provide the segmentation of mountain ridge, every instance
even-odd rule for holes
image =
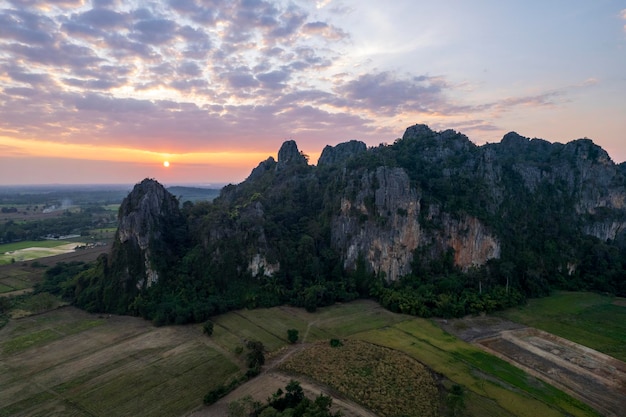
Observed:
[[[563,144],[527,138],[510,131],[500,143],[477,146],[463,134],[450,130],[436,132],[424,125],[413,125],[394,144],[368,148],[358,140],[324,148],[317,166],[310,165],[294,141],[283,142],[276,161],[271,157],[261,162],[241,184],[225,186],[212,202],[184,203],[177,221],[155,222],[156,228],[178,224],[168,257],[158,257],[163,269],[150,288],[136,285],[152,278],[139,272],[131,280],[136,287],[123,303],[97,303],[99,309],[144,315],[159,322],[199,321],[212,314],[238,307],[270,306],[286,302],[311,309],[337,301],[373,296],[392,309],[416,314],[452,316],[500,308],[520,302],[526,297],[548,294],[552,288],[587,289],[625,294],[626,249],[626,164],[615,165],[605,151],[587,138]],[[109,272],[92,277],[92,286],[122,294]],[[131,258],[117,256],[115,251],[106,260],[109,270],[122,271]],[[120,225],[127,224],[126,217],[140,214],[120,209]],[[138,192],[134,188],[127,199],[132,200]]]

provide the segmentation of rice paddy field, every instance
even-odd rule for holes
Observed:
[[[155,327],[141,319],[126,317],[95,316],[70,307],[66,307],[43,314],[12,321],[0,331],[0,416],[172,416],[181,415],[202,404],[202,397],[208,391],[239,372],[239,366],[224,356],[219,350],[208,345],[198,326]]]
[[[498,314],[506,319],[540,329],[588,347],[611,356],[622,361],[626,361],[626,299],[585,292],[558,292],[549,297],[530,300],[527,305],[505,311]]]
[[[600,415],[583,403],[496,357],[445,332],[432,321],[391,313],[372,301],[361,300],[320,309],[314,313],[291,307],[238,311],[214,317],[214,333],[210,338],[203,334],[202,325],[156,327],[140,318],[92,315],[70,306],[10,321],[0,332],[0,416],[46,416],[53,415],[86,416],[150,416],[219,415],[201,402],[207,392],[240,376],[245,372],[245,341],[254,339],[264,343],[272,372],[285,373],[296,379],[302,378],[349,400],[363,404],[362,394],[374,399],[365,406],[383,416],[391,416],[387,402],[403,383],[389,382],[390,374],[404,382],[420,368],[432,377],[429,390],[435,385],[443,402],[452,387],[461,386],[463,393],[463,416],[595,416]],[[372,358],[352,367],[341,355],[347,351],[327,348],[329,339],[343,340],[343,348],[358,347],[359,352],[374,352]],[[344,362],[346,366],[328,366],[322,376],[312,360],[306,359],[306,355],[320,356],[310,349],[323,349],[324,360]],[[365,378],[375,390],[359,389],[355,392],[339,388],[356,384],[358,378]],[[291,346],[287,340],[287,329],[298,329],[300,342]],[[388,362],[379,352],[393,352]],[[398,364],[390,359],[399,354]],[[254,387],[253,379],[244,385]]]

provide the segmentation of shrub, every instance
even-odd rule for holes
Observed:
[[[339,347],[343,346],[343,344],[340,339],[336,339],[332,338],[334,339],[330,339],[330,346],[333,347]]]
[[[298,330],[294,329],[288,329],[287,332],[288,337],[288,341],[292,344],[294,344],[298,341],[299,335],[299,334]]]
[[[214,324],[212,321],[208,320],[203,324],[203,331],[207,336],[211,336],[213,333],[214,328]]]

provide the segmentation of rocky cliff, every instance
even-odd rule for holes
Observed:
[[[310,308],[356,297],[376,295],[384,305],[398,311],[455,316],[514,305],[525,297],[546,294],[551,288],[592,289],[626,295],[626,164],[616,166],[604,151],[585,138],[562,145],[509,132],[500,143],[476,146],[465,135],[451,130],[436,132],[423,125],[414,125],[392,144],[368,148],[362,142],[352,141],[324,149],[317,166],[310,165],[293,140],[282,144],[276,161],[271,157],[260,163],[243,183],[226,186],[213,202],[184,204],[182,214],[177,200],[151,179],[138,184],[120,206],[118,234],[109,261],[97,282],[98,291],[83,291],[84,301],[103,293],[101,299],[121,301],[90,304],[117,312],[126,308],[164,323],[204,320],[210,314],[240,307],[270,306],[286,302]]]
[[[110,262],[113,268],[118,273],[117,278],[127,286],[132,284],[138,289],[148,288],[158,282],[163,269],[167,268],[166,261],[176,261],[176,253],[185,237],[183,232],[185,221],[181,213],[178,200],[156,181],[151,179],[145,179],[134,187],[130,194],[123,200],[118,213],[118,226]]]
[[[345,190],[356,190],[356,194],[353,198],[349,197],[350,192],[345,192],[341,199],[341,210],[332,220],[331,239],[334,248],[340,251],[344,267],[348,269],[355,269],[358,257],[363,257],[371,269],[377,273],[383,273],[387,280],[394,281],[410,273],[415,251],[419,248],[428,248],[429,257],[441,256],[449,248],[453,248],[455,264],[464,270],[485,264],[489,259],[498,258],[500,254],[500,243],[477,218],[465,214],[455,217],[442,211],[436,206],[431,205],[427,213],[422,212],[420,193],[410,185],[409,177],[403,169],[399,168],[378,167],[375,171],[367,171],[358,180],[358,185],[351,183]],[[438,224],[437,228],[424,226],[420,221],[421,217],[430,224]]]
[[[571,234],[591,235],[603,241],[613,241],[626,230],[625,190],[623,170],[614,164],[603,150],[585,139],[563,144],[553,144],[541,139],[528,139],[513,132],[506,135],[501,143],[477,147],[465,136],[451,130],[436,132],[424,125],[414,125],[392,145],[368,149],[362,142],[352,141],[324,148],[317,167],[309,166],[293,141],[286,141],[280,149],[278,163],[270,158],[254,170],[246,182],[225,191],[221,200],[237,207],[242,217],[233,221],[229,237],[241,240],[239,245],[246,247],[248,271],[254,276],[275,274],[285,263],[276,244],[282,236],[272,236],[268,229],[291,227],[285,223],[305,219],[329,225],[326,245],[335,252],[345,270],[354,269],[361,258],[370,270],[383,275],[389,282],[411,273],[416,254],[426,259],[436,259],[452,249],[454,264],[463,271],[484,265],[490,260],[515,251],[515,239],[534,241],[549,240],[560,241],[559,230],[548,230],[553,227]],[[249,225],[246,234],[255,236],[253,242],[234,230],[242,229],[244,223]],[[239,203],[252,195],[252,189],[258,197],[253,206]],[[219,227],[205,231],[210,236],[223,236],[226,232]],[[570,256],[564,256],[559,263],[574,264]],[[519,228],[521,235],[513,237],[510,228]],[[300,226],[299,235],[314,235]],[[573,253],[564,243],[562,251]],[[318,212],[309,213],[311,207],[318,207]],[[538,232],[531,237],[530,229]],[[281,214],[273,217],[268,212]]]

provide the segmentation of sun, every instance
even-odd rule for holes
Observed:
[[[168,168],[170,165],[169,161],[164,161],[163,164],[164,167]]]

